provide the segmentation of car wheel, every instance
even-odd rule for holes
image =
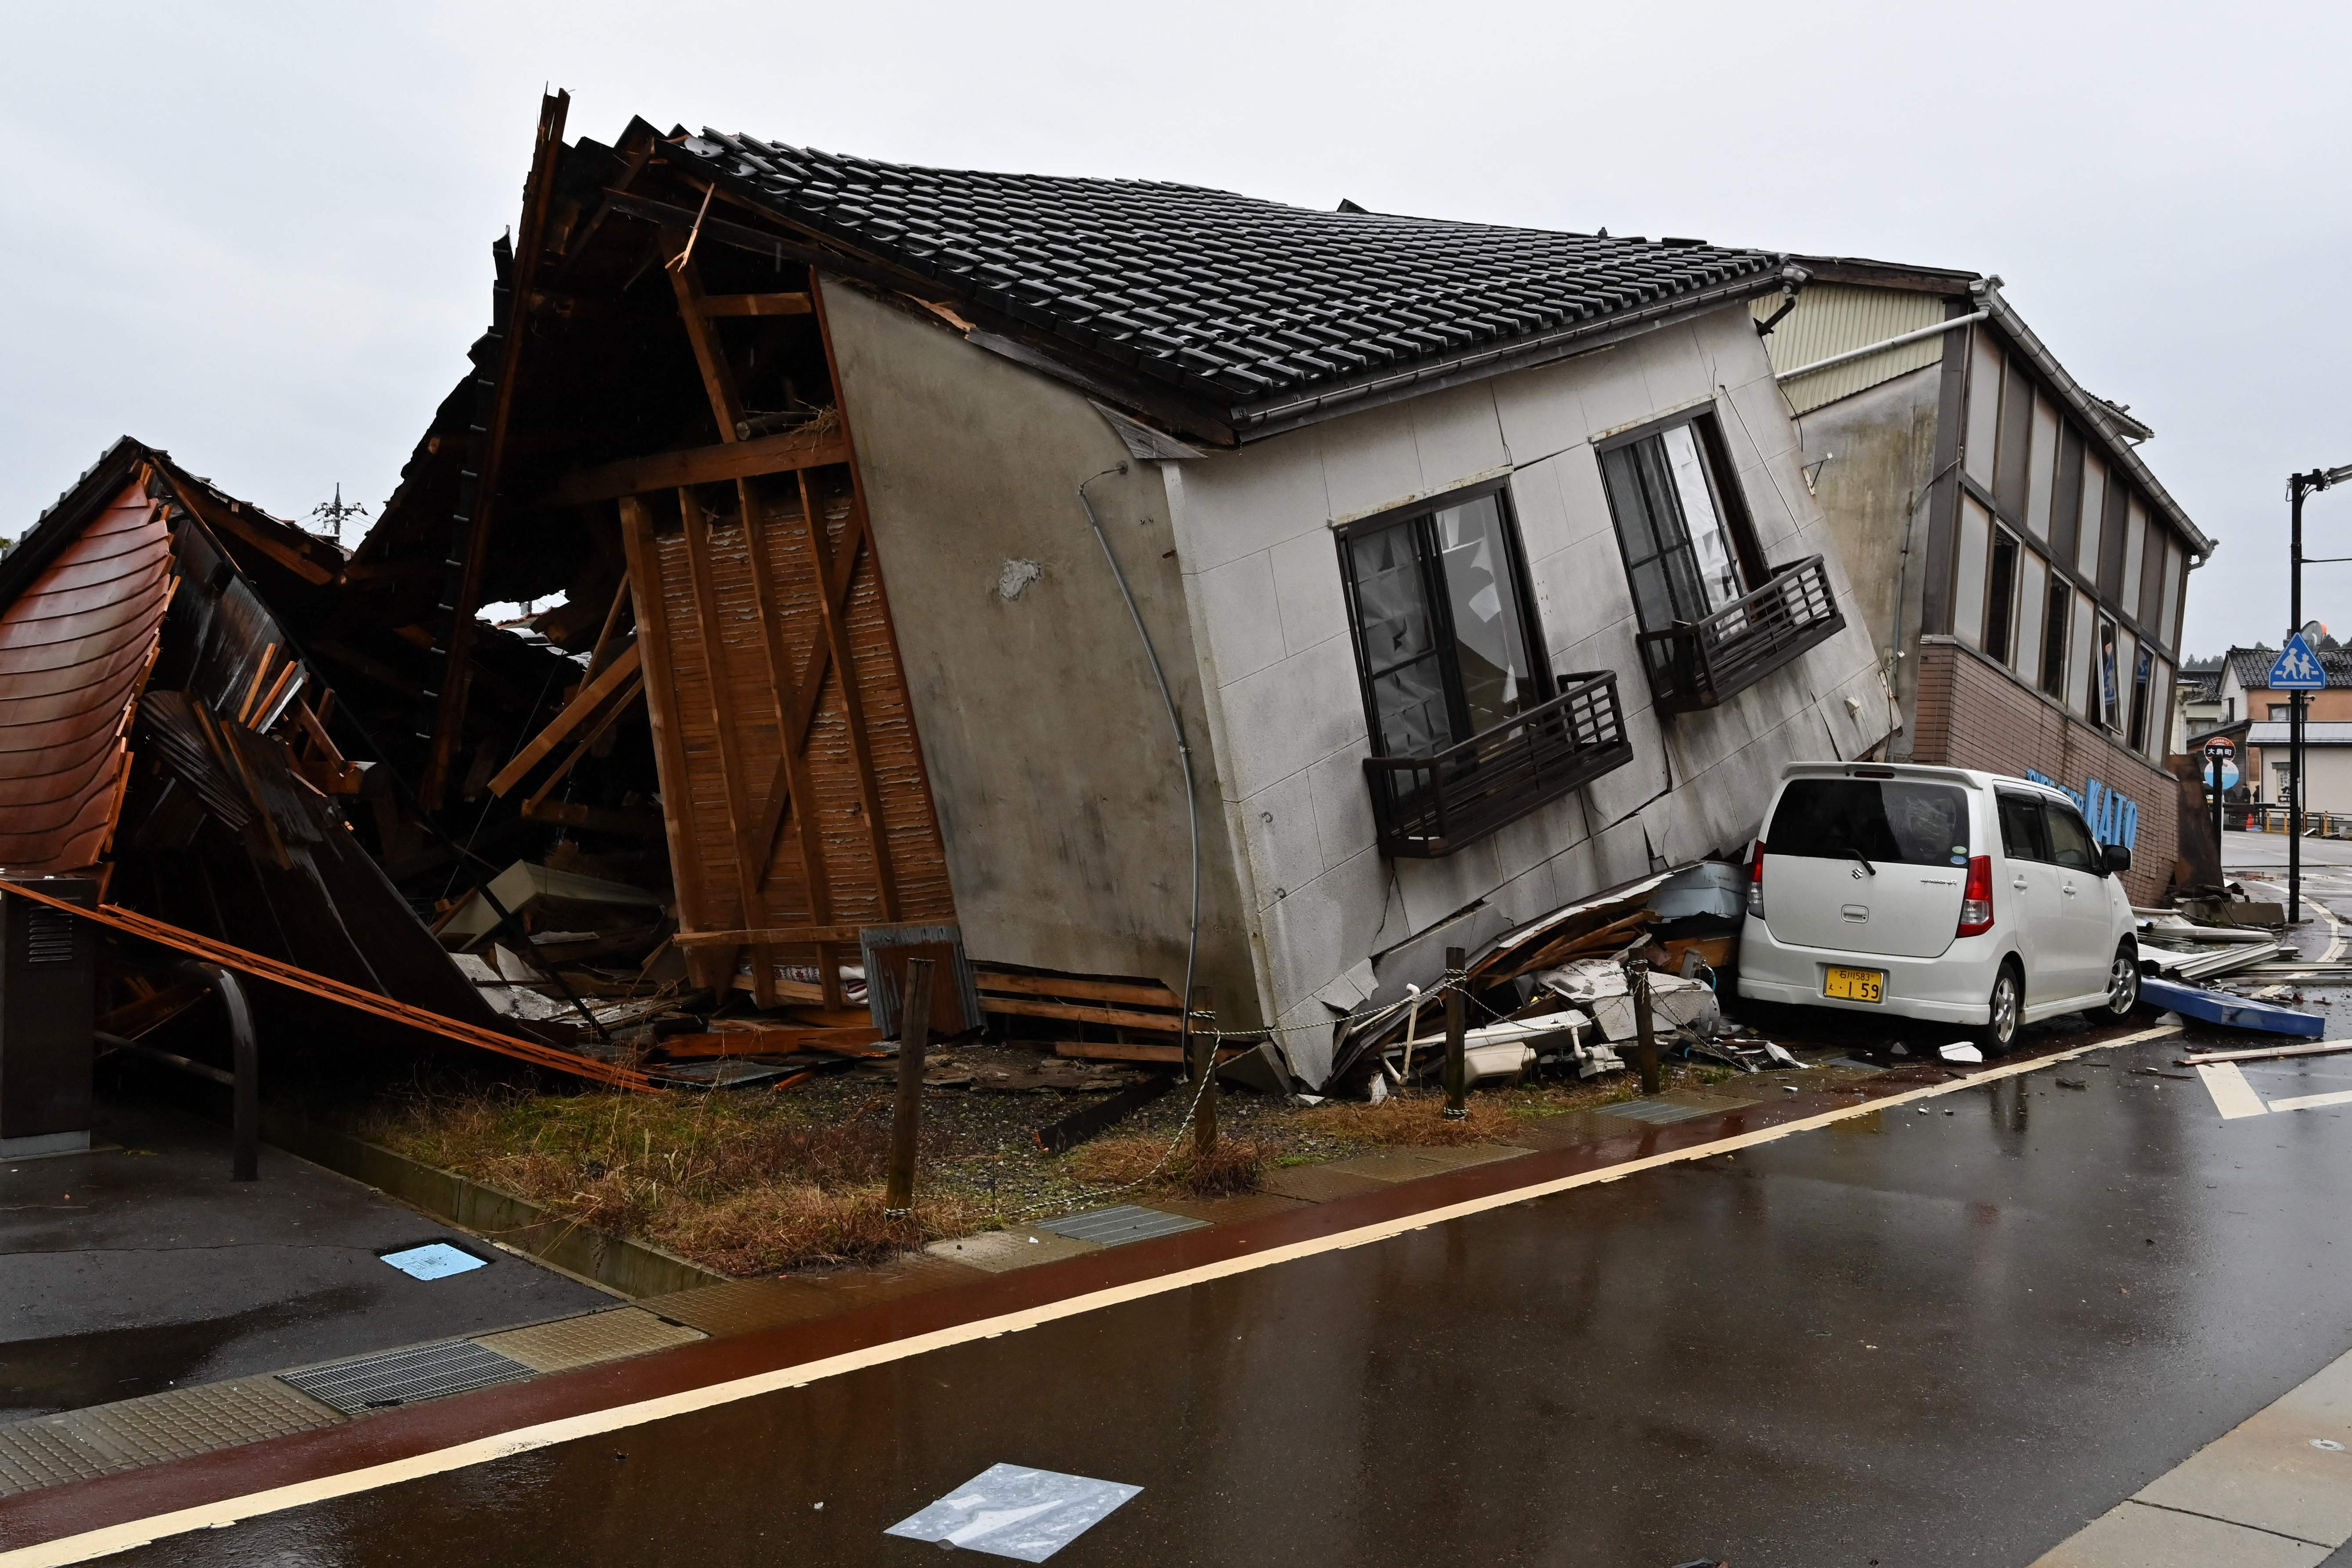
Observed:
[[[2014,1042],[2021,1016],[2022,1004],[2021,976],[2014,961],[2004,962],[1989,994],[1989,1021],[1974,1032],[1988,1053],[2005,1053]]]
[[[2134,944],[2127,941],[2119,944],[2111,963],[2107,984],[2106,1001],[2100,1012],[2108,1019],[2120,1020],[2129,1016],[2139,1003],[2140,977]]]

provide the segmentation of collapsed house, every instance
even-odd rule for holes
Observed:
[[[304,653],[306,596],[293,584],[329,583],[341,553],[187,473],[164,454],[125,438],[79,479],[0,563],[0,868],[54,928],[58,956],[89,947],[66,908],[87,909],[127,940],[108,1018],[150,1028],[198,999],[203,986],[168,973],[175,960],[219,962],[276,983],[278,1005],[364,1038],[427,1033],[614,1084],[643,1085],[632,1069],[576,1055],[568,1025],[518,1031],[484,1000],[427,930],[341,807],[393,783],[370,763],[348,760],[329,728],[366,731],[338,705],[327,667]]]
[[[1229,1030],[1273,1030],[1289,1074],[1322,1085],[1361,1016],[1434,984],[1447,946],[1475,948],[1600,890],[1746,843],[1783,761],[1868,755],[1888,737],[1890,703],[1749,308],[1802,285],[1783,257],[1753,250],[1290,206],[1186,185],[919,169],[635,121],[614,145],[563,141],[563,98],[549,99],[513,243],[500,242],[491,323],[366,538],[349,554],[245,508],[140,447],[109,457],[171,488],[191,553],[173,579],[221,584],[240,651],[213,674],[178,667],[133,705],[130,803],[98,830],[6,864],[97,867],[111,904],[260,952],[623,1070],[644,1059],[598,1013],[656,983],[713,1037],[730,1021],[769,1052],[865,1050],[890,1034],[904,958],[930,952],[953,963],[942,1028],[990,1024],[1074,1055],[1172,1061],[1189,1000]],[[333,906],[268,930],[273,893],[205,903],[189,884],[132,864],[195,813],[267,882],[282,848]],[[150,803],[142,769],[270,752],[227,793],[221,770]],[[652,895],[583,928],[550,875]],[[383,971],[435,928],[460,958],[425,983]],[[397,937],[356,930],[339,878],[366,883]],[[580,994],[570,1010],[516,1007],[511,989],[532,973]],[[516,867],[544,919],[481,900]],[[77,491],[82,513],[136,487],[111,468]],[[546,606],[507,632],[477,613],[503,603]]]

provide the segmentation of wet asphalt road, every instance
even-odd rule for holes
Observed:
[[[2223,1123],[2200,1084],[2174,1075],[2178,1039],[2118,1050],[1713,1160],[1664,1169],[567,1447],[163,1542],[117,1561],[139,1564],[856,1564],[929,1562],[937,1551],[880,1531],[999,1460],[1139,1484],[1142,1494],[1054,1559],[1058,1564],[1587,1564],[1645,1568],[1723,1554],[1742,1568],[2024,1563],[2352,1346],[2352,1112],[2332,1108]],[[2269,1097],[2352,1088],[2352,1058],[2248,1069]]]

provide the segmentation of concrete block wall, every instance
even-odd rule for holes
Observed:
[[[1746,310],[1734,306],[1580,358],[1371,410],[1199,460],[1162,464],[1213,747],[1218,797],[1236,845],[1264,1010],[1283,1026],[1295,1065],[1312,1080],[1328,1056],[1323,1024],[1358,996],[1367,961],[1475,904],[1520,921],[1663,864],[1738,846],[1754,827],[1782,762],[1861,755],[1895,727],[1867,630],[1855,616],[1842,634],[1717,710],[1660,719],[1634,649],[1635,617],[1592,443],[1680,410],[1714,411],[1766,557],[1776,563],[1823,553],[1842,605],[1852,593],[1805,479],[1795,431]],[[1341,524],[1507,474],[1549,658],[1558,670],[1616,669],[1636,757],[1630,764],[1485,839],[1437,861],[1381,857],[1361,764],[1370,750],[1333,530]]]

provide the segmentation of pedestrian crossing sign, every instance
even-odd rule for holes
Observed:
[[[2326,676],[2318,658],[2299,631],[2290,637],[2269,672],[2264,684],[2273,690],[2320,690],[2326,687]]]

